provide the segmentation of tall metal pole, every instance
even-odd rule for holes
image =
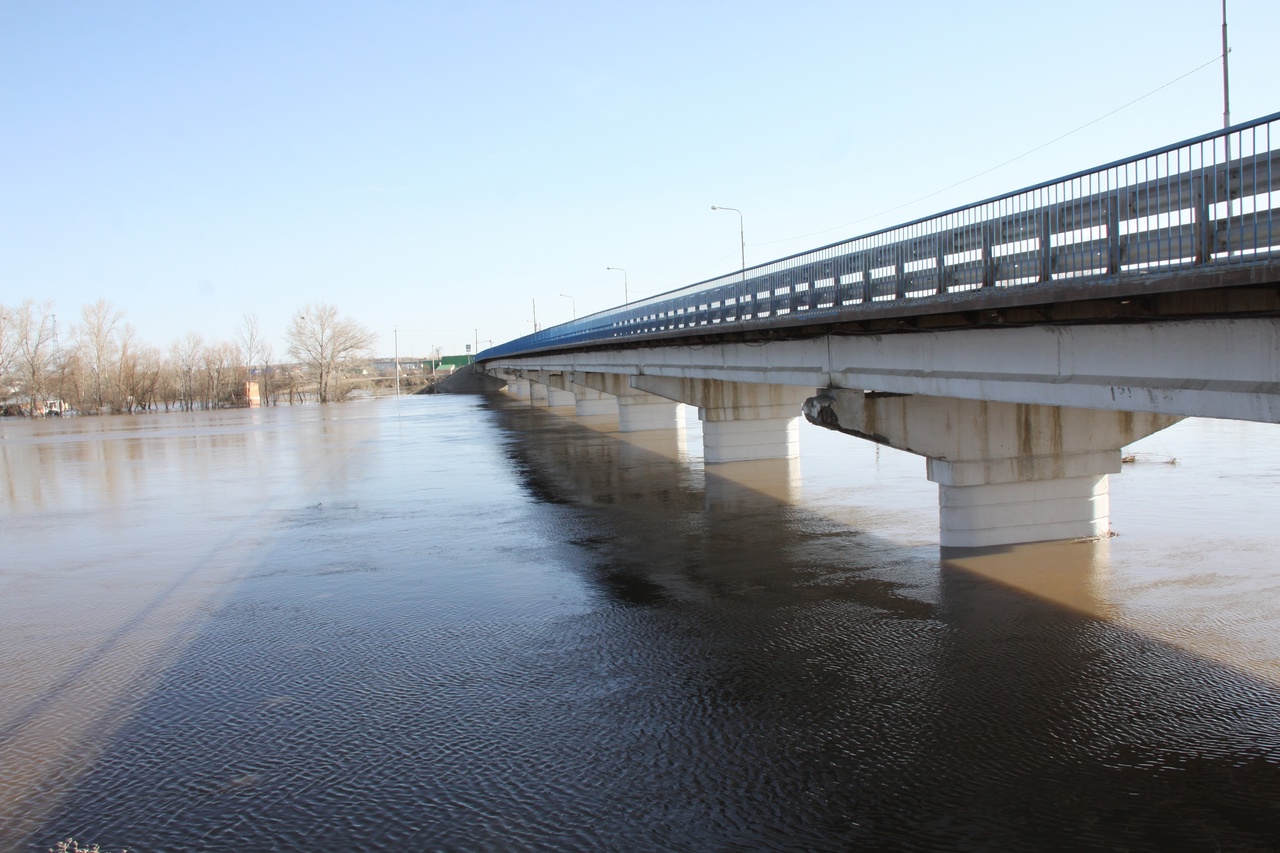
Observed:
[[[745,244],[743,218],[742,212],[736,208],[712,205],[711,208],[713,211],[720,210],[729,210],[737,213],[740,221],[740,240],[741,262],[742,277],[745,279]]]
[[[620,271],[624,272],[624,305],[629,305],[629,289],[626,270],[621,268],[606,267],[607,271]]]
[[[394,356],[396,372],[396,397],[400,396],[400,367],[398,355],[398,328],[393,326]]]
[[[1223,100],[1224,106],[1223,121],[1224,130],[1230,126],[1229,89],[1228,58],[1229,53],[1226,8],[1226,0],[1222,0],[1222,58],[1223,80]]]
[[[1226,10],[1226,0],[1222,0],[1222,59],[1223,81],[1223,98],[1224,110],[1223,115],[1224,131],[1230,127],[1228,57],[1229,53]],[[1231,162],[1231,147],[1229,135],[1224,135],[1224,144],[1227,163]]]

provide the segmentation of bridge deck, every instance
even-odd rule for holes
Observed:
[[[485,351],[480,359],[568,348],[633,345],[671,339],[797,336],[828,331],[873,332],[1008,323],[1076,322],[1204,315],[1280,313],[1280,216],[1272,209],[1280,200],[1280,113],[1259,120],[944,213],[774,261],[547,329]]]

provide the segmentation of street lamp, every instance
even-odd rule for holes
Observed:
[[[734,211],[738,214],[740,222],[740,237],[741,263],[743,277],[745,280],[745,244],[742,212],[736,208],[712,205],[711,208],[713,211],[722,210]]]
[[[624,305],[629,306],[629,290],[626,270],[621,268],[606,267],[606,271],[622,271],[624,274]]]
[[[573,297],[567,294],[561,294],[562,297],[570,299],[571,303],[571,308],[574,320],[576,320],[576,302]]]

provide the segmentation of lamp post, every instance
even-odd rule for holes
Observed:
[[[573,318],[576,321],[576,302],[573,297],[567,294],[559,294],[564,298],[570,299],[571,303],[571,307]]]
[[[741,266],[743,278],[745,279],[745,244],[743,220],[742,212],[736,208],[712,205],[711,208],[713,211],[722,210],[732,211],[738,214],[740,222],[740,239],[741,261]]]
[[[621,268],[606,267],[606,271],[622,271],[624,274],[624,305],[629,306],[629,290],[626,270]]]

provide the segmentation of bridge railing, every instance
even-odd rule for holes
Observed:
[[[996,288],[1025,288],[1070,279],[1108,280],[1123,275],[1246,263],[1280,253],[1280,142],[1280,112],[1270,116],[983,201],[765,263],[545,329],[484,351],[480,359],[618,338],[689,335],[701,327],[749,328],[777,323],[783,318],[830,322],[855,318],[874,303],[937,298]]]

